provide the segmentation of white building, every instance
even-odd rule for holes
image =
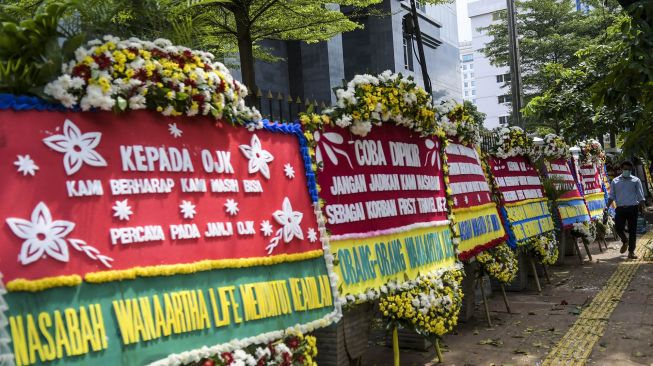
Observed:
[[[462,92],[463,90],[462,98],[476,104],[476,86],[474,64],[474,50],[471,42],[461,42],[459,46],[461,60],[461,74]]]
[[[480,51],[492,38],[480,30],[498,20],[498,12],[506,9],[506,0],[480,0],[478,1],[470,1],[468,5],[468,15],[471,20],[472,34],[471,50],[473,51],[473,72],[470,72],[470,80],[475,83],[475,103],[479,111],[486,114],[485,127],[490,129],[498,126],[507,124],[511,113],[510,102],[511,98],[509,89],[506,84],[510,79],[510,71],[508,67],[496,67],[490,64],[489,59]],[[463,87],[465,81],[463,73]]]

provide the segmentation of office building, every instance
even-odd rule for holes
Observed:
[[[264,115],[268,114],[265,108],[271,108],[273,116],[280,110],[287,114],[287,98],[315,101],[331,104],[336,100],[331,88],[340,86],[343,80],[350,80],[357,74],[367,73],[376,74],[389,70],[413,77],[419,85],[423,85],[416,40],[404,32],[401,21],[410,13],[409,1],[385,0],[376,6],[385,16],[370,16],[357,19],[365,28],[335,36],[329,41],[311,44],[295,41],[266,41],[262,44],[283,61],[272,63],[257,61],[255,65],[257,85],[263,96],[272,95],[274,101],[260,106]],[[457,28],[457,17],[455,4],[441,4],[436,6],[418,3],[418,13],[429,78],[431,82],[434,98],[452,98],[460,101],[462,93]],[[239,77],[241,72],[233,67],[234,76]]]
[[[511,98],[509,84],[510,80],[510,71],[508,67],[497,67],[490,64],[490,60],[480,51],[492,39],[481,29],[497,21],[499,12],[506,9],[506,0],[481,0],[468,3],[468,14],[471,20],[472,32],[472,38],[471,45],[474,68],[473,78],[476,84],[476,105],[479,111],[486,114],[485,127],[490,128],[507,125],[511,111]]]
[[[477,92],[476,87],[474,63],[474,52],[471,42],[460,42],[461,68],[461,79],[463,95],[462,96],[463,100],[469,101],[476,104],[476,94]]]

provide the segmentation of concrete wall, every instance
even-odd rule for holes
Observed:
[[[395,70],[395,44],[394,28],[392,20],[393,16],[387,16],[383,17],[368,17],[359,21],[364,28],[342,34],[342,38],[345,78],[346,80],[350,80],[357,74],[377,74],[389,69]],[[375,7],[385,13],[391,13],[391,3],[387,0]],[[401,24],[399,24],[399,32],[401,29]]]
[[[384,12],[389,15],[381,18],[369,17],[362,22],[366,28],[343,34],[343,43],[346,79],[351,79],[354,75],[363,73],[378,74],[388,69],[414,78],[418,84],[424,85],[420,66],[418,60],[417,44],[413,40],[413,71],[405,68],[403,42],[402,19],[410,10],[408,1],[386,0],[378,7]],[[443,97],[461,100],[460,71],[456,12],[455,3],[435,6],[427,5],[425,10],[418,10],[420,26],[423,36],[439,45],[435,45],[425,41],[424,52],[435,99]]]

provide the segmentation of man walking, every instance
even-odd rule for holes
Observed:
[[[621,175],[616,177],[612,180],[608,204],[608,208],[614,202],[616,202],[616,206],[615,229],[622,242],[620,253],[625,253],[628,248],[628,258],[633,259],[638,258],[635,254],[637,222],[638,214],[639,210],[646,212],[645,200],[642,185],[640,179],[632,175],[633,163],[629,161],[624,161],[620,166],[622,171]],[[628,223],[628,237],[627,239],[624,230],[626,223]]]

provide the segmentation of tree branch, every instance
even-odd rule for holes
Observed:
[[[271,36],[279,33],[288,32],[300,29],[324,24],[328,24],[338,22],[343,20],[341,19],[334,19],[327,21],[321,21],[307,24],[305,23],[298,24],[297,26],[285,28],[281,30],[274,30],[270,32],[259,33],[255,36],[253,30],[252,34],[252,38],[258,40],[264,39]]]
[[[252,16],[251,21],[253,23],[261,16],[271,7],[276,3],[279,1],[277,0],[271,0],[266,4],[262,5],[258,10],[257,13]]]

